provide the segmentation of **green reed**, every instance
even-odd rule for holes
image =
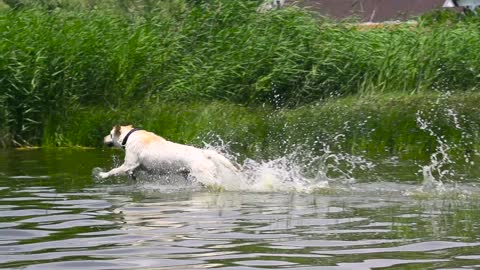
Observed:
[[[471,161],[478,162],[480,139],[479,133],[480,111],[477,105],[480,100],[480,94],[467,94],[450,96],[425,94],[409,95],[390,94],[341,98],[318,104],[302,106],[295,109],[275,109],[271,107],[248,107],[222,102],[207,103],[201,102],[184,104],[180,103],[146,103],[141,107],[133,107],[127,110],[115,110],[102,107],[93,107],[77,111],[60,130],[45,130],[43,141],[44,145],[57,146],[101,146],[103,138],[115,124],[133,124],[137,127],[153,131],[170,140],[203,147],[204,142],[215,145],[224,145],[241,158],[269,159],[296,153],[298,158],[322,155],[329,151],[336,153],[350,153],[372,159],[383,159],[394,156],[402,160],[415,160],[428,163],[432,154],[438,151],[440,144],[446,145],[449,157],[460,165]],[[428,123],[427,129],[422,129],[418,119]]]
[[[93,145],[105,124],[115,115],[117,120],[127,119],[130,113],[148,111],[139,115],[176,125],[153,113],[170,105],[188,120],[189,127],[174,136],[180,140],[191,141],[195,130],[189,132],[190,125],[198,125],[207,130],[213,125],[223,126],[225,122],[218,122],[216,107],[206,106],[212,116],[212,122],[200,121],[196,111],[188,113],[190,104],[209,104],[232,104],[223,109],[262,111],[263,106],[295,115],[306,105],[321,102],[314,110],[333,118],[321,123],[336,123],[342,119],[327,111],[339,109],[330,106],[340,97],[351,96],[353,101],[363,97],[404,95],[446,92],[476,92],[480,81],[480,39],[478,22],[472,21],[449,24],[421,24],[416,27],[402,26],[361,31],[349,24],[335,23],[297,8],[289,8],[260,14],[256,10],[259,1],[189,1],[171,0],[147,9],[142,5],[128,5],[123,8],[111,8],[115,4],[98,8],[85,6],[49,9],[42,7],[0,11],[0,128],[2,145],[61,145],[70,144]],[[246,123],[236,119],[237,110],[228,113],[234,121],[245,124],[264,136],[268,135],[262,116]],[[364,134],[351,136],[350,149],[355,150]],[[375,138],[391,148],[388,135],[376,133]],[[405,138],[393,139],[398,148],[402,139],[408,144],[412,135],[408,133]],[[360,149],[379,148],[370,144],[368,136]],[[390,105],[387,98],[378,98],[386,103],[375,104],[387,110]],[[361,116],[370,112],[360,107],[355,113]],[[255,135],[255,145],[268,140]],[[337,126],[319,126],[333,132]],[[94,129],[82,129],[75,121]],[[285,119],[278,119],[278,126],[282,126]],[[389,112],[395,120],[396,112]]]

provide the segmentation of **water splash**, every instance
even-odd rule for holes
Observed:
[[[426,132],[431,136],[434,137],[437,143],[436,151],[430,156],[430,164],[421,166],[421,170],[423,178],[423,182],[421,187],[421,191],[426,192],[444,192],[445,186],[444,188],[443,180],[447,175],[451,175],[454,173],[445,167],[453,163],[448,154],[450,147],[447,143],[444,137],[437,134],[434,130],[431,123],[424,118],[422,111],[417,111],[416,115],[416,119],[418,127],[422,130]],[[436,175],[437,177],[433,176]]]
[[[253,159],[247,158],[243,162],[239,162],[239,169],[235,172],[224,170],[218,178],[212,181],[212,179],[206,179],[201,175],[192,175],[198,181],[204,184],[209,188],[217,190],[267,192],[295,192],[310,193],[328,189],[334,184],[339,185],[351,184],[355,182],[354,174],[356,170],[368,170],[374,167],[373,163],[369,162],[362,157],[351,155],[344,153],[334,153],[326,143],[322,143],[322,148],[319,154],[314,155],[310,148],[305,151],[304,147],[300,147],[288,154],[272,159],[258,161]],[[238,156],[227,151],[229,145],[220,140],[221,144],[211,145],[207,144],[205,149],[218,151],[230,159],[235,161]]]
[[[293,191],[310,193],[320,189],[326,188],[330,185],[328,179],[323,177],[317,177],[322,175],[321,173],[316,177],[306,177],[301,166],[293,162],[287,157],[282,157],[272,160],[259,162],[249,159],[245,160],[242,169],[242,180],[246,183],[244,190],[256,191],[257,192],[280,191]]]
[[[223,159],[213,159],[215,166],[205,171],[194,171],[186,178],[180,175],[167,175],[140,171],[135,173],[136,180],[129,179],[126,183],[124,177],[105,180],[94,176],[104,169],[94,168],[92,174],[98,183],[105,184],[116,184],[121,183],[136,187],[135,190],[154,191],[160,191],[164,193],[190,191],[197,190],[201,187],[214,191],[282,192],[290,192],[309,193],[326,191],[331,193],[331,188],[337,188],[355,183],[355,170],[367,170],[373,168],[373,164],[362,158],[344,153],[333,153],[328,144],[322,143],[323,147],[319,154],[313,154],[312,149],[306,150],[300,147],[286,155],[266,160],[256,160],[248,158],[240,162],[236,162],[240,155],[230,152],[228,143],[218,140],[214,145],[205,143],[204,151],[216,151],[236,165],[232,166]],[[121,163],[118,156],[114,156],[113,161],[117,166]]]
[[[449,155],[450,151],[461,147],[466,148],[467,144],[471,144],[470,136],[461,125],[466,121],[465,117],[459,114],[455,109],[444,106],[442,101],[449,97],[451,93],[446,93],[437,99],[434,103],[434,107],[427,112],[421,111],[417,111],[416,116],[417,125],[420,130],[424,131],[430,136],[434,138],[437,144],[435,151],[430,156],[430,164],[421,166],[421,171],[423,178],[423,183],[421,189],[422,192],[426,192],[443,193],[447,191],[445,183],[456,177],[464,179],[459,173],[455,171],[454,166],[456,162]],[[446,136],[442,135],[441,127],[437,127],[433,124],[435,119],[444,119],[450,125],[460,132],[461,140],[457,143],[447,140]],[[466,150],[463,156],[465,164],[473,165],[472,154]]]

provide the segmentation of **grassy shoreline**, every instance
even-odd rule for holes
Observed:
[[[452,95],[436,95],[430,94],[418,95],[368,95],[333,99],[316,104],[303,106],[293,109],[274,109],[270,107],[249,107],[222,102],[206,103],[202,102],[190,103],[161,103],[144,104],[140,107],[131,107],[124,110],[94,107],[77,111],[70,120],[53,130],[45,130],[42,145],[46,147],[84,146],[95,147],[101,146],[101,139],[115,123],[133,124],[141,128],[155,132],[166,138],[177,142],[203,146],[205,142],[211,144],[227,144],[232,152],[244,157],[267,159],[283,156],[295,151],[306,152],[316,155],[324,153],[326,148],[339,153],[349,153],[374,159],[383,159],[394,156],[402,160],[429,160],[441,145],[447,146],[449,155],[454,159],[463,160],[478,160],[480,141],[480,109],[477,105],[480,101],[480,94],[474,93]]]

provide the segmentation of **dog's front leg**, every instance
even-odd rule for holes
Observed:
[[[138,156],[133,153],[129,152],[126,152],[124,164],[117,168],[112,169],[108,172],[103,172],[99,173],[99,177],[104,179],[112,176],[133,175],[134,170],[138,167],[139,167],[140,164],[137,157]]]
[[[99,176],[104,179],[113,176],[132,175],[133,175],[133,171],[139,166],[135,164],[123,164],[122,166],[113,169],[108,172],[103,172],[99,173]]]

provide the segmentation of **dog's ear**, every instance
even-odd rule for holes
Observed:
[[[121,132],[121,127],[120,125],[116,125],[114,128],[114,135],[118,137],[118,135],[119,137],[121,133],[120,130]]]

